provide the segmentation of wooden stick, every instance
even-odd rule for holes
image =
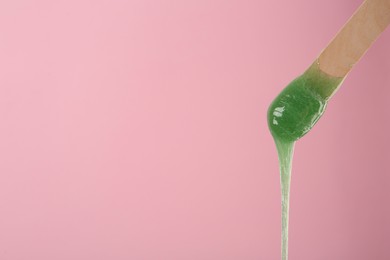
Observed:
[[[317,60],[318,61],[320,70],[332,76],[339,77],[345,77],[352,68],[355,63],[360,59],[371,45],[386,28],[390,22],[390,0],[366,0],[358,9],[319,56]]]

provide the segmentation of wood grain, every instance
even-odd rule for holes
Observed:
[[[332,76],[339,77],[345,77],[352,68],[355,63],[362,57],[371,45],[386,28],[390,22],[390,0],[366,0],[357,10],[320,55],[317,60],[322,71]]]

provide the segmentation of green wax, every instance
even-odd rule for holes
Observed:
[[[287,260],[288,256],[288,226],[290,185],[292,159],[295,142],[309,132],[325,111],[329,98],[333,95],[343,80],[342,78],[333,77],[321,71],[316,61],[305,73],[294,80],[279,94],[271,104],[268,110],[268,125],[275,142],[278,154],[281,180],[282,206],[282,260]]]
[[[338,78],[332,77],[320,71],[316,62],[305,72],[305,73],[291,82],[276,98],[271,104],[268,111],[268,122],[269,128],[274,138],[289,142],[296,141],[310,131],[310,130],[322,115],[329,99],[343,80],[343,78]]]

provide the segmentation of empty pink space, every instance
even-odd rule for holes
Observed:
[[[273,98],[296,76],[305,70],[360,4],[360,0],[329,1],[191,0],[114,0],[2,0],[0,8],[0,260],[280,260],[280,191],[276,150],[267,128],[266,110]],[[330,104],[325,115],[310,133],[297,144],[292,179],[290,229],[290,259],[345,260],[390,260],[390,169],[389,165],[390,125],[390,31],[386,30],[351,73]]]

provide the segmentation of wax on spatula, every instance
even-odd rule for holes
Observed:
[[[289,202],[291,171],[292,159],[295,142],[311,130],[314,125],[319,119],[324,112],[329,99],[343,81],[343,78],[330,76],[320,70],[317,62],[314,62],[303,75],[294,80],[278,95],[269,108],[268,113],[268,124],[276,145],[279,159],[279,164],[281,180],[282,204],[282,260],[287,260],[288,248],[288,232]]]
[[[300,76],[294,80],[277,96],[268,109],[268,126],[276,144],[279,161],[281,180],[282,206],[282,260],[288,260],[288,226],[291,167],[295,142],[309,132],[324,112],[329,100],[335,93],[354,64],[360,59],[375,40],[385,29],[390,22],[390,0],[366,0],[358,9],[330,43],[307,70]]]

